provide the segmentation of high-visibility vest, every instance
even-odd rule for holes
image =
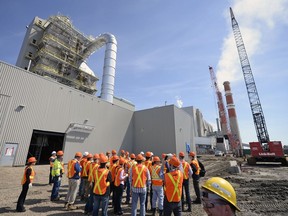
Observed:
[[[85,161],[83,164],[82,170],[83,170],[81,177],[83,177],[87,178],[89,173],[89,169],[90,167],[91,161]]]
[[[200,167],[197,159],[192,160],[191,162],[196,168],[196,172],[194,172],[194,174],[199,175],[200,173]]]
[[[83,170],[84,164],[87,160],[87,158],[82,158],[79,163],[80,163],[81,168],[82,166],[81,172],[81,176],[83,176],[84,168]]]
[[[75,174],[76,173],[75,168],[75,164],[78,163],[79,163],[77,159],[73,159],[69,161],[68,164],[67,168],[68,170],[67,176],[68,178],[72,178]],[[80,176],[80,173],[79,174]]]
[[[62,172],[64,164],[57,159],[56,159],[53,164],[52,170],[51,173],[52,177],[59,176],[64,173],[63,172],[63,170]]]
[[[161,169],[161,165],[156,165],[155,163],[152,167],[151,165],[151,170],[150,174],[151,172],[152,185],[157,186],[161,186],[163,185],[163,181],[159,176],[160,171]]]
[[[94,182],[93,177],[95,171],[99,166],[99,164],[94,162],[91,162],[90,165],[88,179],[89,182]]]
[[[142,164],[138,164],[132,167],[132,186],[138,188],[142,188],[146,187],[147,175],[148,170],[146,166]]]
[[[99,168],[99,167],[95,170],[93,178],[94,180],[94,184],[93,193],[99,195],[104,195],[106,192],[108,185],[109,187],[109,182],[106,182],[108,176],[109,170],[106,168]]]
[[[126,164],[126,166],[127,170],[126,168],[128,175],[130,174],[130,168],[138,163],[134,160],[132,160],[130,159]]]
[[[57,156],[51,156],[49,159],[50,163],[50,167],[53,167],[53,162],[55,161],[56,157]]]
[[[109,170],[110,170],[112,178],[112,182],[113,182],[115,181],[115,177],[116,173],[117,163],[115,163],[111,166],[110,166]]]
[[[124,170],[124,168],[122,167],[118,167],[117,169],[116,167],[116,172],[114,184],[115,186],[119,186],[121,182],[120,179],[120,175],[122,170]]]
[[[176,170],[168,173],[165,173],[164,178],[164,190],[166,198],[167,198],[168,202],[180,202],[181,200],[182,190],[183,178],[183,174],[180,170]]]
[[[189,179],[189,170],[190,164],[188,162],[184,161],[182,162],[183,170],[183,176],[184,174],[183,178],[186,180]]]
[[[28,169],[31,169],[31,173],[29,177],[30,181],[30,183],[32,183],[34,179],[35,174],[36,174],[32,167],[33,166],[27,166],[24,171],[24,172],[21,182],[22,185],[26,183],[27,179],[26,178],[26,174]]]
[[[150,160],[146,160],[144,163],[144,164],[148,169],[149,171],[152,165],[152,161]]]

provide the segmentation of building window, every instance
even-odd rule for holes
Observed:
[[[34,38],[32,41],[33,44],[36,44],[36,40]]]

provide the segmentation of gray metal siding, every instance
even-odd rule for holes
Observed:
[[[90,151],[93,153],[104,152],[108,150],[114,149],[118,150],[125,147],[129,151],[132,145],[133,131],[132,123],[133,111],[111,104],[96,97],[61,84],[13,66],[0,62],[1,74],[1,93],[11,97],[11,111],[7,118],[7,123],[2,133],[1,145],[7,141],[15,143],[19,143],[18,153],[15,160],[15,165],[23,165],[25,163],[33,129],[55,132],[65,133],[70,123],[76,123],[83,124],[85,120],[88,120],[87,125],[91,125],[95,127],[89,136],[85,139],[83,143],[78,143],[74,141],[65,143],[65,153],[64,162],[74,156],[75,151]],[[19,109],[19,105],[24,105],[24,108]]]

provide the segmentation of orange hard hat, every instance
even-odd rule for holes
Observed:
[[[153,162],[160,162],[160,158],[158,156],[154,156],[153,158]]]
[[[82,153],[80,152],[76,152],[75,157],[82,157]]]
[[[93,156],[90,152],[87,156],[87,158],[93,158]]]
[[[125,163],[125,159],[121,157],[119,161],[119,164],[122,165]]]
[[[147,157],[151,157],[152,155],[153,154],[149,151],[147,151],[145,155]]]
[[[140,154],[138,154],[136,158],[136,161],[143,161],[143,156]]]
[[[117,155],[113,155],[112,157],[112,161],[119,160],[119,157]]]
[[[129,156],[129,152],[127,150],[125,154],[127,156]]]
[[[191,152],[190,151],[189,156],[195,157],[196,153],[195,155],[195,152]]]
[[[185,153],[181,151],[179,154],[179,157],[185,157]]]
[[[163,159],[167,156],[166,155],[165,153],[162,153],[162,157]]]
[[[102,153],[100,154],[99,155],[99,162],[102,163],[107,163],[108,161],[107,157]]]
[[[173,165],[175,167],[179,167],[180,165],[180,161],[177,157],[173,156],[174,157],[171,157],[170,161],[169,159],[169,164]]]
[[[125,150],[122,149],[121,152],[121,154],[125,154]]]
[[[112,150],[112,154],[117,154],[116,150]]]
[[[133,152],[130,156],[131,159],[135,159],[136,157],[134,153]]]
[[[63,156],[64,154],[65,153],[61,150],[57,151],[57,154],[55,155],[59,156]]]
[[[100,158],[99,155],[100,154],[94,154],[93,159],[95,160]]]
[[[33,163],[37,161],[35,157],[31,157],[28,159],[28,163]]]

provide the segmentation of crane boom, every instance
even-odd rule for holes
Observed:
[[[239,27],[234,15],[231,7],[230,6],[230,11],[232,26],[237,48],[240,61],[247,90],[249,100],[253,118],[258,140],[261,143],[267,143],[270,141],[267,129],[263,112],[259,97],[256,86],[255,82],[250,65],[247,54]]]

